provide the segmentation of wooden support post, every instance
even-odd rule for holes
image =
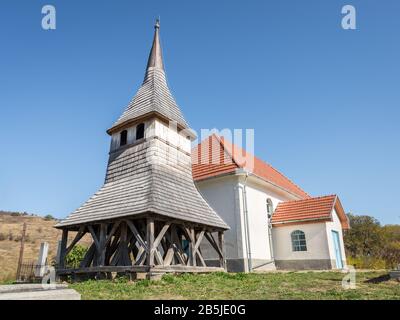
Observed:
[[[196,240],[194,227],[189,229],[190,234],[189,245],[189,261],[188,265],[192,266],[196,266],[197,265],[196,256],[196,250],[195,245],[196,247]]]
[[[120,261],[116,264],[119,265],[124,266],[131,265],[131,263],[128,250],[128,244],[130,240],[129,238],[128,240],[128,227],[126,223],[122,223],[121,228],[120,243],[119,247]]]
[[[146,261],[147,265],[150,267],[154,266],[154,221],[152,218],[148,218],[147,221],[147,227],[146,238],[148,250],[148,253]]]
[[[59,268],[65,268],[65,261],[67,250],[68,235],[68,231],[67,229],[63,229],[62,232],[62,236],[60,248],[60,253]]]
[[[103,223],[100,225],[99,244],[98,252],[97,259],[98,259],[97,264],[99,266],[103,266],[105,265],[106,245],[107,225],[108,224]]]
[[[220,267],[224,268],[226,271],[226,262],[225,258],[226,256],[225,251],[224,234],[222,231],[219,231],[218,234],[218,243],[220,250],[222,254],[220,257]]]

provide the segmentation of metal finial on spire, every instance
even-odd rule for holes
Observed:
[[[154,28],[155,28],[154,35],[154,37],[152,47],[150,52],[147,66],[146,71],[150,68],[157,68],[163,70],[164,68],[163,64],[162,53],[159,36],[160,20],[160,18],[157,18],[156,21]]]

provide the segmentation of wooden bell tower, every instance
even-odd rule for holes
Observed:
[[[83,277],[97,278],[110,277],[114,272],[131,274],[146,273],[149,278],[158,273],[173,272],[208,272],[225,270],[224,233],[229,227],[204,200],[194,185],[191,169],[191,142],[195,137],[185,120],[168,87],[165,74],[159,37],[159,21],[155,25],[154,38],[143,83],[121,116],[107,132],[111,137],[110,155],[104,185],[85,203],[55,227],[63,231],[57,274],[62,277],[69,275]],[[90,234],[93,240],[79,268],[72,269],[65,265],[66,256],[85,234]],[[219,267],[206,266],[200,246],[203,241],[209,242],[219,257]],[[72,242],[68,244],[68,235],[70,231],[78,232]]]

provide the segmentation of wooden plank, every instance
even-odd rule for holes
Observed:
[[[204,235],[205,231],[203,230],[198,234],[197,238],[194,248],[195,252],[199,251],[198,250]]]
[[[132,232],[135,237],[140,244],[142,246],[147,250],[145,251],[149,251],[148,245],[145,242],[141,236],[138,230],[134,224],[129,220],[125,220]]]
[[[222,254],[221,253],[220,260],[220,267],[226,269],[225,251],[224,234],[222,231],[219,231],[218,234],[218,244]]]
[[[102,266],[104,266],[105,262],[106,249],[107,225],[108,224],[103,223],[100,225],[99,244],[98,253],[97,260],[98,258],[97,265]]]
[[[223,257],[223,253],[222,252],[215,241],[215,240],[211,234],[207,233],[205,233],[205,236],[206,238],[212,246],[216,251],[219,256],[219,257]]]
[[[60,255],[59,268],[64,268],[65,266],[66,251],[67,247],[68,235],[68,230],[63,228],[62,235],[60,250]]]
[[[149,253],[147,256],[147,260],[146,262],[148,266],[154,266],[154,245],[153,247],[154,241],[154,219],[152,218],[147,218],[147,228],[146,237],[147,245],[149,249]]]
[[[204,268],[205,267],[207,266],[202,255],[201,251],[199,250],[197,253],[197,257],[199,258],[200,262]]]
[[[105,245],[107,246],[110,242],[112,237],[115,233],[120,225],[121,221],[116,221],[118,222],[115,222],[110,232],[107,237],[107,240]]]
[[[132,264],[130,260],[128,249],[128,246],[127,223],[123,223],[121,226],[120,244],[119,247],[120,255],[119,265],[130,265]]]
[[[93,259],[95,251],[96,251],[96,247],[94,243],[92,243],[90,247],[86,253],[83,259],[80,264],[80,265],[81,268],[85,267],[89,267]]]
[[[171,264],[174,256],[174,249],[172,245],[171,247],[169,247],[165,256],[164,261],[164,265],[167,266]]]
[[[113,256],[119,245],[120,231],[120,229],[118,229],[114,236],[114,238],[108,246],[108,247],[106,250],[106,264],[107,264],[111,263],[109,262],[112,256]]]
[[[58,275],[64,275],[73,274],[88,273],[109,272],[147,272],[151,269],[147,266],[98,266],[96,267],[80,268],[72,269],[74,268],[68,269],[58,269],[57,272]]]
[[[186,265],[188,260],[189,259],[185,259],[184,255],[184,251],[181,244],[181,238],[178,234],[178,231],[175,225],[173,225],[171,231],[171,237],[170,239],[174,249],[175,255],[181,264]]]
[[[156,266],[150,269],[155,272],[183,272],[198,273],[219,272],[224,271],[224,269],[220,267],[205,267],[195,266],[197,267],[192,266],[172,265],[170,266]]]
[[[100,243],[94,230],[92,225],[88,225],[88,229],[89,231],[92,236],[92,237],[98,251],[100,248]]]
[[[79,230],[77,234],[71,243],[66,250],[66,255],[68,255],[70,251],[71,251],[77,242],[86,234],[85,230],[85,226],[80,226]]]
[[[144,263],[146,256],[146,250],[141,246],[139,246],[138,252],[135,258],[135,265],[142,265]]]
[[[189,232],[190,236],[189,251],[189,258],[187,264],[189,266],[197,266],[196,255],[195,244],[196,246],[195,232],[194,228],[190,228]]]
[[[169,229],[170,225],[169,223],[166,223],[162,228],[156,239],[154,241],[154,248],[157,248],[159,245],[161,241],[168,229]]]

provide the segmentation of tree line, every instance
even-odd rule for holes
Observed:
[[[357,268],[396,268],[400,263],[400,225],[381,225],[379,221],[373,217],[365,215],[358,215],[348,214],[350,225],[350,229],[345,231],[344,236],[344,241],[346,253],[349,265],[353,265]]]

